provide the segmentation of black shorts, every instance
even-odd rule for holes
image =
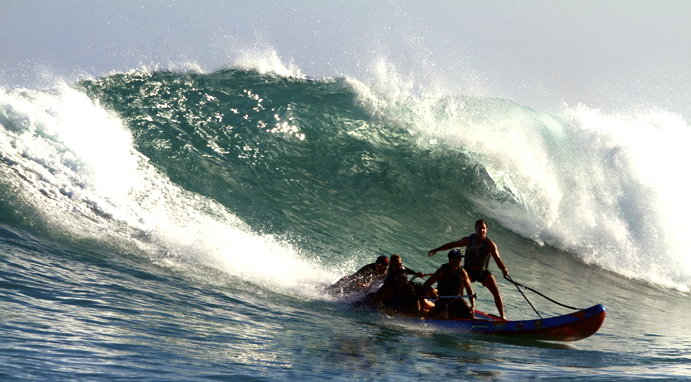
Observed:
[[[465,269],[469,277],[471,282],[478,282],[482,283],[486,277],[487,277],[492,274],[489,270],[475,271]]]

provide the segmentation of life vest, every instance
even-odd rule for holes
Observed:
[[[464,269],[472,271],[483,271],[488,269],[489,261],[491,255],[489,251],[491,240],[487,237],[481,243],[477,243],[475,234],[470,235],[469,243],[465,251],[465,257],[463,267]]]
[[[441,265],[441,269],[443,270],[442,276],[437,280],[437,287],[439,295],[460,295],[463,287],[463,270],[460,268],[455,272],[453,274],[448,263]]]

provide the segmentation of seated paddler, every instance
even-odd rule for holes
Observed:
[[[368,264],[359,269],[356,273],[342,277],[342,278],[332,285],[326,288],[327,292],[334,294],[344,295],[356,293],[362,293],[366,292],[379,281],[383,281],[384,277],[386,276],[389,264],[389,260],[387,256],[379,256],[374,263]]]
[[[402,314],[417,315],[421,310],[420,299],[414,289],[413,283],[408,280],[408,273],[403,269],[398,269],[390,273],[390,277],[377,292],[375,297],[379,303],[378,307],[385,312],[393,314]]]
[[[423,286],[428,294],[432,296],[436,301],[435,308],[431,311],[431,316],[444,319],[449,318],[474,318],[475,304],[475,299],[469,296],[470,304],[468,304],[464,298],[460,297],[455,298],[452,296],[462,296],[465,289],[467,295],[471,296],[474,294],[469,277],[465,270],[461,267],[462,254],[459,250],[455,249],[448,252],[448,263],[444,264],[425,282]],[[437,290],[432,287],[436,282]]]

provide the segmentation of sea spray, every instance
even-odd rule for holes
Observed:
[[[608,115],[584,106],[565,108],[563,115],[541,113],[506,100],[465,96],[448,96],[439,88],[422,89],[385,65],[378,72],[378,79],[371,87],[354,80],[354,89],[375,118],[383,119],[393,126],[403,126],[418,135],[420,145],[434,151],[458,152],[462,155],[456,159],[458,181],[455,187],[463,188],[468,179],[462,173],[472,172],[477,180],[488,177],[465,190],[464,196],[473,201],[478,209],[509,229],[540,244],[546,243],[571,252],[590,262],[624,275],[688,292],[691,287],[691,258],[687,255],[691,249],[684,222],[691,212],[690,199],[683,194],[689,179],[689,159],[684,144],[689,141],[688,123],[678,115],[660,111],[633,111],[627,114]]]
[[[425,249],[429,227],[454,221],[461,213],[468,222],[482,215],[525,237],[566,250],[592,263],[630,277],[688,291],[689,273],[682,220],[688,209],[681,194],[685,161],[675,161],[684,150],[661,151],[667,141],[685,142],[686,122],[672,114],[653,111],[611,116],[583,107],[566,109],[563,115],[548,115],[502,99],[447,95],[437,88],[429,91],[395,77],[384,88],[351,79],[310,79],[232,69],[212,73],[148,71],[119,74],[80,83],[87,95],[68,87],[47,92],[3,92],[4,159],[3,176],[11,187],[23,189],[8,196],[10,202],[30,205],[46,226],[76,237],[94,237],[148,254],[159,261],[213,263],[240,277],[277,285],[298,286],[298,278],[327,283],[380,255],[396,251],[396,242]],[[248,251],[276,257],[268,267],[246,257]],[[73,110],[84,110],[83,119],[75,118]],[[668,172],[659,177],[654,170],[665,168]],[[18,150],[23,139],[29,150]],[[40,97],[50,100],[35,107]],[[659,222],[673,222],[663,228]]]
[[[292,289],[302,282],[314,283],[329,277],[312,261],[305,261],[302,254],[286,241],[255,232],[221,205],[209,199],[185,190],[174,184],[134,148],[130,132],[118,117],[81,92],[64,85],[45,91],[21,90],[0,93],[0,122],[3,128],[0,140],[0,150],[3,190],[12,189],[13,193],[4,195],[6,213],[20,213],[26,224],[61,240],[90,243],[144,256],[166,266],[206,265],[221,269],[246,280]],[[270,261],[258,261],[253,253],[260,253]]]
[[[584,107],[566,110],[565,115],[574,132],[574,139],[582,150],[580,159],[571,163],[579,164],[579,176],[590,191],[590,205],[585,207],[593,214],[600,213],[600,221],[588,222],[595,230],[582,232],[602,241],[616,243],[616,249],[610,253],[593,249],[587,251],[591,256],[600,258],[599,263],[630,276],[688,291],[691,286],[691,260],[688,255],[691,247],[684,224],[691,211],[691,200],[683,194],[689,180],[691,157],[685,146],[691,135],[686,121],[678,115],[660,111],[633,111],[629,113],[609,115]],[[563,237],[570,237],[565,233],[570,227],[564,226]]]

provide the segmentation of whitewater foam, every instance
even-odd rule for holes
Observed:
[[[264,74],[273,74],[284,77],[305,78],[305,76],[296,65],[290,63],[286,65],[281,59],[277,51],[268,45],[255,45],[253,48],[242,50],[234,60],[231,67],[249,70],[254,70]]]
[[[360,139],[373,144],[379,128],[408,129],[425,151],[461,153],[452,157],[460,168],[481,168],[471,176],[484,177],[477,189],[465,189],[478,210],[524,237],[570,251],[586,261],[628,276],[688,292],[691,285],[691,265],[686,254],[691,249],[683,224],[691,209],[683,193],[688,172],[685,145],[688,140],[688,124],[678,115],[656,111],[638,111],[627,114],[608,114],[582,106],[566,108],[561,116],[543,114],[506,100],[471,97],[452,97],[437,89],[426,90],[397,75],[394,69],[383,65],[380,76],[392,78],[383,88],[353,79],[346,80],[364,107],[376,118]],[[64,86],[48,91],[2,91],[3,132],[2,149],[4,179],[23,190],[14,202],[29,205],[51,226],[77,237],[88,237],[118,243],[128,243],[133,249],[167,261],[217,262],[217,266],[256,281],[297,286],[297,279],[332,280],[335,276],[286,241],[251,231],[249,227],[220,204],[180,188],[148,162],[147,158],[135,149],[123,121],[77,90]],[[280,266],[263,266],[247,259],[247,251],[273,255]],[[281,62],[270,50],[267,57],[246,61],[254,69],[258,62]],[[452,183],[445,192],[458,192]],[[291,68],[286,75],[300,75]],[[286,279],[285,268],[293,269]],[[280,70],[285,65],[269,65]]]
[[[633,111],[628,114],[608,114],[582,106],[566,108],[561,116],[544,114],[506,100],[472,97],[450,97],[438,89],[422,89],[399,75],[393,68],[383,65],[375,82],[369,85],[355,81],[353,88],[372,113],[421,135],[420,144],[435,150],[454,150],[464,154],[463,160],[479,164],[491,179],[491,187],[481,195],[468,195],[478,208],[507,228],[540,244],[547,243],[576,254],[589,262],[630,277],[685,291],[691,289],[691,245],[684,222],[691,213],[691,200],[684,195],[691,161],[685,145],[689,140],[688,124],[681,116],[663,111]]]
[[[0,152],[3,187],[18,189],[13,201],[16,209],[34,219],[40,219],[50,234],[67,240],[88,241],[116,249],[123,253],[134,252],[148,257],[160,264],[183,266],[208,265],[253,282],[296,290],[307,280],[314,283],[333,277],[286,242],[250,230],[248,226],[218,203],[180,188],[153,167],[146,158],[134,149],[132,138],[120,119],[80,92],[67,86],[61,86],[48,91],[19,90],[10,92],[0,91],[0,121],[3,127],[0,138]]]

